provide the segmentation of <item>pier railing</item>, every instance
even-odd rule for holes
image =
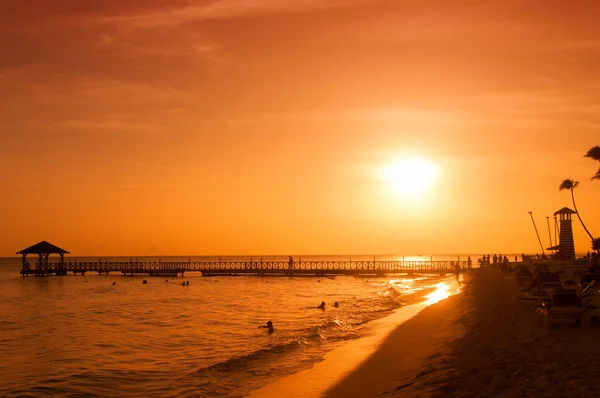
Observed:
[[[204,276],[225,275],[312,275],[316,276],[325,275],[378,275],[408,273],[423,273],[442,274],[455,272],[457,264],[461,269],[465,269],[470,265],[465,261],[430,260],[426,261],[389,261],[367,260],[329,261],[296,261],[292,263],[283,261],[161,261],[112,261],[100,259],[96,261],[78,261],[74,258],[64,262],[61,272],[52,264],[42,272],[37,269],[24,269],[20,272],[25,276],[30,275],[41,276],[64,273],[76,275],[88,272],[95,272],[99,274],[120,273],[124,275],[146,274],[151,275],[178,275],[187,272],[198,272]]]

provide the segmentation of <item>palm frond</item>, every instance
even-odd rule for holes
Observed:
[[[593,159],[596,160],[600,161],[600,146],[597,146],[590,148],[586,154],[585,153],[584,157],[588,157]]]
[[[573,189],[577,187],[579,183],[579,181],[575,181],[570,179],[566,179],[562,181],[559,187],[559,190],[568,190]]]

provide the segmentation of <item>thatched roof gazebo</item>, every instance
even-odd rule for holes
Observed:
[[[52,275],[53,273],[57,275],[66,275],[66,271],[64,261],[64,254],[69,254],[69,252],[45,241],[42,241],[16,253],[23,256],[22,269],[21,274],[27,276],[30,274],[34,274],[37,276]],[[29,254],[34,254],[38,255],[35,269],[31,271],[30,264],[25,257]],[[52,254],[58,254],[60,258],[57,263],[49,263],[49,256]]]

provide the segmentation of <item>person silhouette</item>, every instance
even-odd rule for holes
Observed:
[[[324,301],[322,301],[320,305],[316,307],[316,308],[324,310],[325,309],[325,305],[326,305]]]
[[[267,321],[266,326],[262,325],[263,326],[258,326],[258,328],[264,328],[268,329],[268,333],[270,334],[274,332],[274,328],[271,320]]]
[[[455,265],[455,274],[457,282],[459,281],[460,271],[461,271],[459,263],[457,262]]]
[[[339,303],[337,301],[334,303],[334,307],[337,308],[339,307]]]

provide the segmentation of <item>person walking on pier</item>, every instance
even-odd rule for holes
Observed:
[[[290,272],[291,271],[293,270],[293,266],[294,262],[293,258],[290,254],[289,258],[289,262],[288,263]]]

